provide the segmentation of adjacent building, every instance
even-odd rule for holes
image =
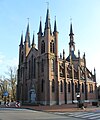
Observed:
[[[78,55],[75,55],[75,48],[74,35],[72,25],[72,23],[70,23],[69,44],[69,54],[66,58],[65,55],[65,51],[64,49],[62,54],[58,55],[58,32],[57,28],[56,19],[55,18],[53,33],[51,29],[50,16],[49,9],[48,7],[47,11],[44,31],[42,31],[42,21],[40,20],[39,30],[37,36],[38,34],[38,47],[37,49],[34,40],[34,33],[33,36],[32,45],[30,42],[30,38],[29,23],[28,23],[25,37],[25,41],[23,37],[23,33],[21,36],[21,41],[19,47],[19,58],[18,73],[17,94],[17,100],[23,101],[21,102],[23,103],[27,103],[38,104],[49,105],[60,104],[58,105],[72,103],[79,98],[80,100],[85,101],[83,100],[88,100],[91,102],[95,100],[96,100],[96,88],[97,90],[96,83],[96,72],[94,67],[94,73],[93,73],[87,68],[86,63],[86,61],[85,52],[82,58],[80,56],[80,51],[78,51]]]

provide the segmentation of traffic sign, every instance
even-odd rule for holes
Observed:
[[[10,107],[10,103],[8,101],[6,104],[6,107]]]
[[[20,107],[20,102],[16,102],[15,107]]]
[[[6,90],[3,94],[3,96],[8,96],[8,92]]]

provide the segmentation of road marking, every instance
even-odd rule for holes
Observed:
[[[67,112],[56,112],[53,114],[64,115],[65,115],[69,117],[80,118],[90,120],[95,120],[93,119],[100,120],[100,113],[90,112],[71,112],[73,113]]]
[[[73,114],[74,117],[81,117],[87,115],[92,114],[94,113],[82,113],[78,115],[75,115]],[[73,115],[68,115],[71,116]]]
[[[100,114],[94,117],[88,119],[95,119],[100,118]]]
[[[98,115],[100,115],[100,113],[96,114],[92,113],[93,114],[90,114],[86,116],[80,117],[82,118],[86,118]]]

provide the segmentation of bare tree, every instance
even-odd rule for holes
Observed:
[[[17,68],[15,67],[9,67],[8,69],[7,76],[8,74],[7,82],[8,80],[11,87],[11,100],[14,101],[16,100],[16,89],[17,75]]]
[[[9,90],[8,92],[9,85],[8,81],[5,79],[3,78],[5,77],[1,77],[0,80],[0,101],[2,101],[2,100],[6,102],[6,100],[7,100],[9,96],[8,95],[6,96],[3,94],[6,93],[8,94]]]

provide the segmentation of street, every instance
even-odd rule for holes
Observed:
[[[100,110],[95,111],[93,112],[94,111],[89,112],[91,111],[87,112],[86,111],[84,112],[56,112],[53,114],[60,115],[69,117],[73,117],[73,119],[76,118],[82,120],[80,119],[89,120],[100,120]]]
[[[60,114],[57,115],[53,113],[51,113],[36,111],[32,110],[22,109],[8,108],[0,108],[0,120],[81,120],[81,119],[70,117],[71,116],[59,115]]]
[[[88,120],[92,120],[97,119],[95,120],[100,120],[100,109],[91,111],[87,111],[79,112],[81,111],[73,112],[45,112],[32,110],[28,109],[12,108],[0,108],[0,120],[83,120],[81,119]]]

